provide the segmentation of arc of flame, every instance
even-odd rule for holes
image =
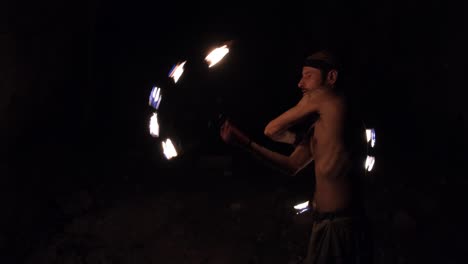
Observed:
[[[222,46],[214,49],[206,56],[205,61],[207,61],[209,63],[208,67],[210,67],[210,68],[215,65],[223,59],[228,52],[229,54],[229,49],[227,45],[224,45]]]
[[[168,160],[174,158],[172,157],[177,157],[177,152],[171,140],[168,137],[164,143],[164,141],[162,142],[163,152],[165,156]]]
[[[375,157],[371,156],[367,156],[366,158],[365,165],[365,169],[370,172],[370,170],[371,172],[375,163]]]
[[[309,201],[307,201],[302,203],[301,203],[294,206],[295,209],[298,210],[302,210],[308,207],[309,205]]]
[[[159,125],[157,117],[157,113],[153,113],[153,114],[150,119],[149,130],[150,128],[150,134],[154,137],[159,137]]]
[[[173,67],[169,74],[169,77],[173,79],[176,84],[177,82],[183,73],[184,71],[184,65],[185,65],[187,61],[184,61],[184,62],[177,64]]]

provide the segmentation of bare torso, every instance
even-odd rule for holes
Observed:
[[[315,168],[316,186],[314,198],[314,203],[317,211],[326,212],[330,212],[345,208],[349,206],[351,202],[351,182],[349,176],[351,164],[349,153],[344,144],[344,128],[346,108],[344,100],[340,97],[328,91],[317,91],[317,97],[319,117],[314,126],[314,132],[311,136],[310,145],[315,161]]]

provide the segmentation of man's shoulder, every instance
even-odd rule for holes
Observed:
[[[317,99],[318,102],[323,105],[331,105],[334,107],[340,107],[340,109],[342,105],[344,108],[347,104],[347,101],[345,97],[343,95],[336,93],[332,91],[324,91]]]

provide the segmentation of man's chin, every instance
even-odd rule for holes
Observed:
[[[313,93],[317,91],[319,89],[311,89],[309,90],[302,90],[303,95],[305,95]]]

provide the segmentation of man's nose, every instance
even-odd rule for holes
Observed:
[[[303,88],[302,79],[301,79],[298,84],[298,87],[302,89]]]

